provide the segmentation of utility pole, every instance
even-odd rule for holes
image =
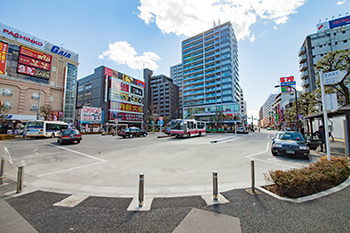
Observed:
[[[37,118],[35,119],[39,120],[39,113],[40,103],[41,91],[42,87],[42,83],[40,83],[40,87],[39,91],[38,100],[37,115]]]

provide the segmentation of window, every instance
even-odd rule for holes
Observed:
[[[12,96],[12,89],[10,88],[4,88],[3,95]]]
[[[83,91],[84,87],[85,86],[80,85],[78,88],[78,92]]]
[[[38,105],[36,104],[32,104],[31,109],[29,110],[33,111],[37,111],[38,109]]]
[[[51,103],[52,102],[54,101],[54,97],[52,96],[51,95],[49,99]]]
[[[32,99],[39,99],[39,92],[33,92],[32,97]]]
[[[90,83],[85,85],[85,89],[91,89],[92,88],[92,84]]]
[[[11,107],[11,105],[9,101],[4,101],[3,103],[3,107],[6,108],[10,109]]]
[[[347,43],[347,40],[342,41],[345,43]]]

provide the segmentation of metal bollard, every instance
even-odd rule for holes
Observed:
[[[254,165],[254,161],[252,158],[251,163],[251,187],[252,193],[256,194],[255,193],[255,172]]]
[[[18,170],[17,183],[17,193],[21,193],[23,189],[23,175],[24,165],[20,165],[22,166],[18,166]]]
[[[4,181],[4,165],[5,159],[3,156],[1,159],[0,177],[0,185],[2,185]]]
[[[218,200],[218,176],[217,171],[213,171],[213,200],[216,201]]]
[[[138,207],[142,207],[143,206],[144,198],[144,173],[140,173],[139,176],[139,195],[138,200],[139,198],[139,203]]]

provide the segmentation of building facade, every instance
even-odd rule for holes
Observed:
[[[266,101],[265,102],[262,107],[262,118],[259,119],[263,120],[261,122],[261,127],[266,127],[274,125],[275,121],[275,109],[274,109],[276,101],[277,94],[270,94]]]
[[[298,53],[300,66],[300,70],[301,74],[300,76],[302,81],[301,85],[306,92],[313,92],[316,88],[316,76],[314,67],[319,60],[325,55],[329,52],[334,51],[346,50],[350,49],[350,16],[344,17],[328,21],[317,24],[317,33],[312,34],[307,36],[302,45]]]
[[[240,116],[240,103],[241,99],[238,75],[238,46],[234,31],[230,22],[215,26],[211,29],[187,39],[182,42],[182,94],[183,118],[193,118],[204,121],[210,124],[222,124],[231,125],[241,122],[242,116]]]
[[[179,104],[178,106],[179,98],[179,87],[173,83],[172,79],[164,75],[151,76],[150,86],[151,90],[151,102],[152,106],[158,106],[158,115],[164,117],[168,117],[169,120],[177,118],[177,113],[179,109]]]
[[[38,119],[38,109],[45,104],[51,105],[53,109],[51,116],[52,120],[61,120],[70,123],[74,123],[75,111],[76,89],[78,61],[78,54],[74,53],[54,44],[3,24],[0,25],[0,100],[10,109],[6,114],[7,119],[24,122]]]
[[[183,109],[182,102],[182,80],[183,76],[182,67],[182,63],[181,63],[174,66],[170,67],[170,77],[173,81],[173,83],[177,85],[179,88],[179,98],[178,102],[179,104],[177,118],[182,118],[183,114],[182,109]]]
[[[90,75],[78,80],[77,91],[77,108],[81,108],[85,106],[88,106],[101,108],[102,112],[101,124],[106,125],[124,124],[130,126],[143,127],[143,105],[145,89],[145,83],[139,80],[104,66],[102,66],[95,69],[93,74]]]

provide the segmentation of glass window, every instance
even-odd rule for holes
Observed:
[[[37,111],[38,109],[38,105],[36,104],[32,104],[31,109],[29,110],[33,111]]]
[[[10,88],[4,88],[3,95],[12,96],[12,89]]]
[[[39,92],[33,92],[32,97],[32,99],[39,99]]]

